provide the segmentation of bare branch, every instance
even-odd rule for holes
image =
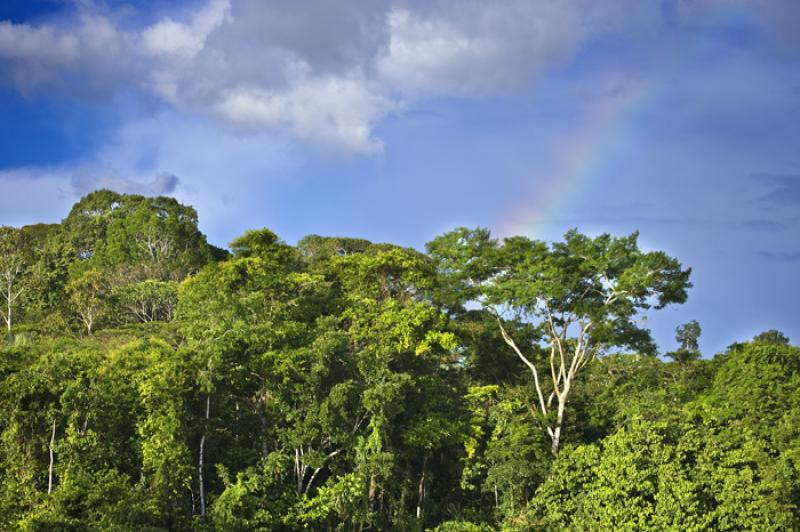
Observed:
[[[502,321],[496,309],[491,309],[496,319],[504,340],[514,351],[518,356],[530,369],[533,375],[540,406],[541,412],[543,415],[547,415],[547,409],[539,379],[538,372],[535,366],[521,351],[503,326]]]

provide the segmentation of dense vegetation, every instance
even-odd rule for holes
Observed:
[[[641,327],[641,312],[686,301],[690,272],[664,253],[640,251],[635,236],[590,238],[573,231],[553,245],[516,236],[499,242],[484,230],[457,229],[432,241],[425,252],[357,239],[310,236],[289,247],[267,229],[247,232],[224,250],[209,246],[197,227],[196,211],[168,198],[149,198],[98,191],[80,200],[61,224],[0,229],[0,300],[7,336],[0,357],[0,529],[51,530],[529,530],[533,529],[716,530],[787,530],[800,528],[800,350],[774,330],[710,358],[699,357],[697,321],[679,327],[669,362],[658,358],[648,331]]]

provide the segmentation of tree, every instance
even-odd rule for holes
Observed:
[[[434,264],[418,251],[387,245],[373,245],[363,252],[335,257],[332,262],[343,305],[340,318],[349,338],[351,357],[355,360],[361,392],[362,420],[356,435],[354,468],[362,486],[366,487],[366,506],[360,512],[370,524],[380,529],[390,528],[389,512],[399,512],[406,497],[415,498],[415,515],[424,518],[423,509],[433,490],[429,463],[434,452],[442,449],[462,432],[456,410],[445,398],[454,396],[453,390],[446,388],[448,361],[456,344],[454,335],[446,329],[447,318],[428,296],[435,281]],[[418,480],[406,495],[398,470],[409,457],[403,452],[408,446],[413,450],[411,456],[423,458],[407,466]],[[410,524],[394,521],[395,527],[408,529]]]
[[[676,339],[679,343],[681,348],[690,351],[699,351],[698,339],[701,334],[701,329],[700,324],[695,320],[676,328]]]
[[[104,269],[120,268],[135,271],[135,282],[148,279],[180,281],[186,274],[194,272],[211,260],[212,252],[204,236],[199,230],[197,213],[193,208],[180,204],[173,198],[121,194],[107,190],[101,190],[90,193],[75,204],[63,223],[65,238],[71,245],[78,261],[90,261],[92,266]]]
[[[772,458],[764,444],[745,432],[733,439],[718,427],[713,420],[693,421],[680,410],[655,421],[635,419],[599,443],[566,448],[556,458],[549,477],[540,487],[518,529],[581,530],[795,530],[799,524],[791,494],[795,478],[786,464]]]
[[[119,290],[119,303],[125,308],[140,322],[145,323],[155,321],[171,321],[177,304],[178,294],[177,283],[170,281],[163,281],[148,280],[133,284]]]
[[[700,324],[695,320],[692,321],[676,328],[676,340],[679,344],[678,350],[666,354],[682,366],[691,361],[700,357],[698,339],[701,334],[701,329]]]
[[[259,230],[248,230],[241,236],[232,241],[229,246],[235,258],[258,258],[267,262],[267,266],[279,266],[283,268],[290,268],[295,267],[298,259],[297,251],[283,242],[275,233],[268,229],[264,228]]]
[[[302,256],[308,263],[312,265],[325,262],[336,256],[345,256],[366,251],[373,244],[369,241],[364,239],[341,237],[324,237],[314,234],[303,237],[297,244],[297,248]]]
[[[63,331],[62,324],[67,301],[65,287],[68,277],[69,265],[73,259],[72,254],[66,247],[63,238],[60,224],[35,224],[21,227],[19,231],[24,242],[26,269],[24,276],[26,291],[24,295],[24,304],[20,309],[23,313],[17,312],[16,322],[20,322],[20,316],[28,323],[37,325],[38,330],[56,330]]]
[[[679,262],[662,252],[642,252],[637,245],[638,233],[618,239],[605,234],[592,239],[573,230],[566,233],[564,241],[550,245],[523,237],[507,237],[501,245],[487,230],[459,228],[428,243],[427,249],[436,262],[448,288],[451,302],[475,300],[494,317],[504,341],[531,372],[536,396],[536,409],[551,439],[553,453],[559,450],[566,406],[578,372],[595,356],[614,346],[625,346],[645,352],[654,352],[654,347],[648,331],[637,324],[636,319],[640,312],[652,307],[659,308],[686,301],[690,270],[683,270]],[[527,347],[518,343],[510,326],[516,323],[528,323],[536,327],[540,340]],[[550,371],[542,371],[543,364]]]
[[[779,330],[771,329],[757,335],[753,338],[753,342],[774,345],[780,345],[785,346],[789,345],[789,338]]]
[[[271,416],[280,389],[292,388],[294,377],[304,364],[291,365],[300,359],[295,350],[309,339],[317,314],[315,302],[319,292],[324,292],[327,286],[322,277],[296,271],[296,252],[268,229],[246,232],[230,244],[235,257],[225,262],[208,264],[201,272],[182,283],[179,290],[178,316],[187,342],[187,352],[194,365],[202,403],[198,450],[197,481],[200,513],[204,514],[206,488],[212,476],[206,465],[209,461],[209,444],[222,449],[220,430],[212,435],[209,428],[221,418],[232,424],[248,418],[264,431],[252,436],[264,459],[270,453],[266,450],[278,439],[282,444],[288,439],[285,434],[278,435],[273,425],[285,423],[281,416]],[[306,467],[298,484],[302,493],[310,483]],[[287,403],[300,402],[300,395],[288,393]],[[310,442],[304,441],[296,449],[310,450]],[[299,424],[309,412],[294,416]],[[231,436],[231,444],[241,444],[238,436]],[[242,397],[250,408],[241,409]]]
[[[73,279],[68,283],[67,288],[72,306],[82,321],[88,335],[91,335],[97,323],[107,315],[110,309],[108,300],[110,293],[105,277],[101,271],[96,269],[88,269],[78,277]]]
[[[21,232],[17,229],[6,226],[0,226],[0,292],[5,304],[0,308],[0,312],[6,324],[7,332],[11,333],[14,312],[19,300],[25,292],[25,287],[21,286],[20,282],[28,266],[25,259],[25,248]]]

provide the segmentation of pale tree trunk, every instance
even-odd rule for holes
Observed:
[[[296,486],[296,491],[299,495],[303,493],[304,480],[308,469],[308,467],[303,460],[304,453],[304,449],[301,445],[299,448],[295,448],[295,464]]]
[[[418,501],[416,511],[416,518],[421,521],[423,514],[423,507],[425,496],[425,484],[427,468],[429,453],[426,451],[424,455],[421,474],[418,486]]]
[[[92,308],[88,308],[81,310],[79,308],[78,312],[87,332],[87,336],[91,336],[93,328],[94,320],[94,313]]]
[[[51,436],[49,448],[49,457],[48,480],[48,489],[47,493],[50,494],[52,493],[53,485],[54,463],[54,446],[56,430],[56,420],[54,415]]]
[[[295,460],[296,492],[299,494],[307,494],[309,493],[314,481],[320,472],[326,466],[327,462],[342,452],[342,449],[337,449],[327,454],[324,458],[321,466],[312,470],[311,466],[305,463],[304,456],[306,449],[303,445],[295,449]],[[310,444],[307,449],[311,453],[314,449]],[[311,475],[308,481],[305,480],[311,470]]]
[[[328,461],[337,455],[343,450],[338,449],[328,454],[324,459],[323,464],[320,468],[315,468],[309,480],[306,484],[302,492],[307,495],[308,494],[315,479],[320,471],[324,468]]]
[[[1,275],[4,279],[4,289],[2,294],[6,301],[6,307],[4,311],[0,311],[6,323],[7,331],[10,335],[12,329],[13,321],[13,306],[16,300],[20,298],[24,292],[24,288],[15,289],[15,285],[17,284],[17,280],[21,273],[22,269],[20,265],[14,266],[7,266]]]
[[[544,417],[552,410],[554,398],[556,402],[556,419],[546,426],[546,431],[551,439],[551,450],[555,455],[560,447],[565,410],[572,384],[577,373],[589,360],[588,339],[588,333],[592,326],[592,322],[588,320],[580,323],[574,321],[566,320],[558,331],[552,316],[548,311],[548,320],[550,339],[550,354],[549,361],[551,382],[553,389],[546,401],[544,394],[537,367],[521,350],[506,330],[498,313],[495,309],[491,309],[497,321],[502,337],[506,343],[528,367],[532,373],[537,396],[539,413]],[[571,324],[579,325],[580,329],[575,346],[571,353],[566,353],[567,333]]]
[[[560,444],[561,434],[564,412],[566,404],[566,395],[563,401],[559,400],[557,412],[557,417],[555,426],[553,430],[552,439],[552,444],[551,449],[554,454],[558,452]]]
[[[368,508],[371,513],[375,512],[376,500],[377,490],[378,488],[376,475],[372,474],[370,477],[370,482],[368,490]]]
[[[206,516],[206,508],[204,484],[203,469],[204,471],[204,450],[210,415],[210,394],[207,394],[206,400],[205,421],[205,428],[200,440],[199,449],[198,474],[200,507],[200,516]]]

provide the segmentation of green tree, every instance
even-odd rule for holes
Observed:
[[[185,281],[180,287],[178,315],[182,330],[188,340],[187,351],[192,359],[200,394],[201,414],[198,433],[197,497],[200,514],[205,514],[206,492],[213,469],[208,469],[210,444],[217,449],[226,449],[221,441],[226,431],[218,431],[215,441],[210,441],[209,428],[221,420],[234,424],[255,422],[266,432],[248,435],[247,444],[254,446],[243,450],[240,436],[231,435],[231,444],[238,440],[240,452],[253,452],[265,458],[275,437],[285,441],[285,435],[265,430],[272,423],[270,406],[280,407],[280,390],[291,389],[300,367],[292,367],[293,362],[301,363],[302,354],[297,351],[309,338],[319,311],[316,302],[327,286],[321,277],[296,271],[296,253],[267,230],[247,233],[232,243],[235,255],[230,261],[210,264],[197,275]],[[303,474],[301,492],[305,491],[309,478]],[[218,463],[226,458],[219,450],[216,459]],[[234,454],[234,449],[228,448],[228,456]],[[244,400],[248,408],[239,408]],[[231,489],[238,489],[236,484],[230,484]],[[304,442],[303,449],[308,449],[308,442]],[[300,397],[288,399],[300,401]]]
[[[343,237],[324,237],[317,235],[307,235],[300,240],[297,244],[297,248],[304,260],[312,266],[316,264],[324,263],[335,257],[350,255],[356,253],[364,253],[372,244],[370,241],[363,239]]]
[[[15,310],[19,306],[20,300],[27,290],[22,283],[23,277],[30,265],[26,260],[25,253],[25,244],[20,230],[6,226],[0,226],[0,295],[3,299],[3,304],[0,308],[0,314],[5,322],[9,334],[11,333]]]
[[[685,365],[690,361],[698,359],[700,355],[698,340],[701,334],[701,328],[699,324],[696,320],[692,321],[676,328],[676,340],[679,344],[679,348],[675,351],[666,354],[680,365]]]
[[[197,228],[198,218],[195,209],[180,204],[175,199],[161,196],[152,198],[136,195],[119,194],[108,190],[100,190],[89,194],[76,203],[63,222],[64,236],[70,243],[78,261],[88,261],[95,267],[116,271],[118,278],[116,285],[148,279],[179,281],[187,274],[196,271],[211,259],[212,251],[205,238]]]
[[[351,448],[356,484],[364,489],[359,506],[347,508],[347,513],[357,520],[349,525],[353,528],[359,525],[411,527],[418,512],[423,518],[428,500],[435,499],[436,487],[429,479],[432,475],[430,464],[434,451],[441,451],[461,433],[459,417],[452,414],[453,404],[445,398],[453,395],[453,388],[433,386],[437,379],[449,381],[448,366],[456,338],[446,329],[447,318],[425,295],[434,286],[434,268],[427,257],[415,251],[392,246],[372,246],[364,252],[334,257],[331,265],[335,286],[340,295],[340,320],[347,334],[349,355],[355,363],[360,400],[353,432],[355,443]],[[407,518],[404,500],[414,501],[411,519]],[[333,482],[345,482],[346,476]]]
[[[606,234],[593,239],[573,231],[566,233],[564,242],[549,245],[523,237],[509,237],[501,244],[492,239],[488,231],[461,228],[441,236],[428,244],[428,250],[451,288],[458,292],[462,300],[478,300],[495,319],[505,342],[529,369],[533,378],[539,414],[544,421],[554,452],[559,450],[566,405],[577,374],[593,357],[611,346],[627,346],[645,351],[654,350],[648,331],[639,327],[634,319],[641,310],[685,301],[690,271],[681,269],[680,263],[662,252],[644,253],[638,249],[636,233],[628,237],[614,238]],[[543,341],[541,346],[534,345],[528,354],[515,340],[502,317],[510,312],[515,319],[536,325]],[[539,346],[547,351],[545,364],[549,371],[540,371]]]
[[[67,286],[67,290],[73,310],[79,317],[88,335],[91,335],[98,323],[109,315],[110,309],[109,299],[111,291],[105,276],[99,269],[88,269],[78,277],[71,280]]]
[[[63,334],[66,328],[64,325],[65,317],[68,312],[68,305],[65,287],[68,277],[72,253],[64,241],[60,224],[35,224],[21,227],[19,230],[25,243],[25,253],[28,266],[24,281],[26,288],[23,311],[25,323],[41,331]]]
[[[789,338],[784,334],[780,331],[774,329],[770,329],[757,335],[753,338],[753,342],[760,343],[775,345],[789,345]]]
[[[173,281],[165,281],[148,280],[132,284],[117,290],[118,303],[124,308],[138,321],[144,323],[155,321],[171,321],[178,303],[178,284]]]
[[[691,321],[676,328],[676,340],[679,344],[681,349],[695,352],[699,351],[698,339],[701,334],[701,329],[700,324],[695,320]]]

